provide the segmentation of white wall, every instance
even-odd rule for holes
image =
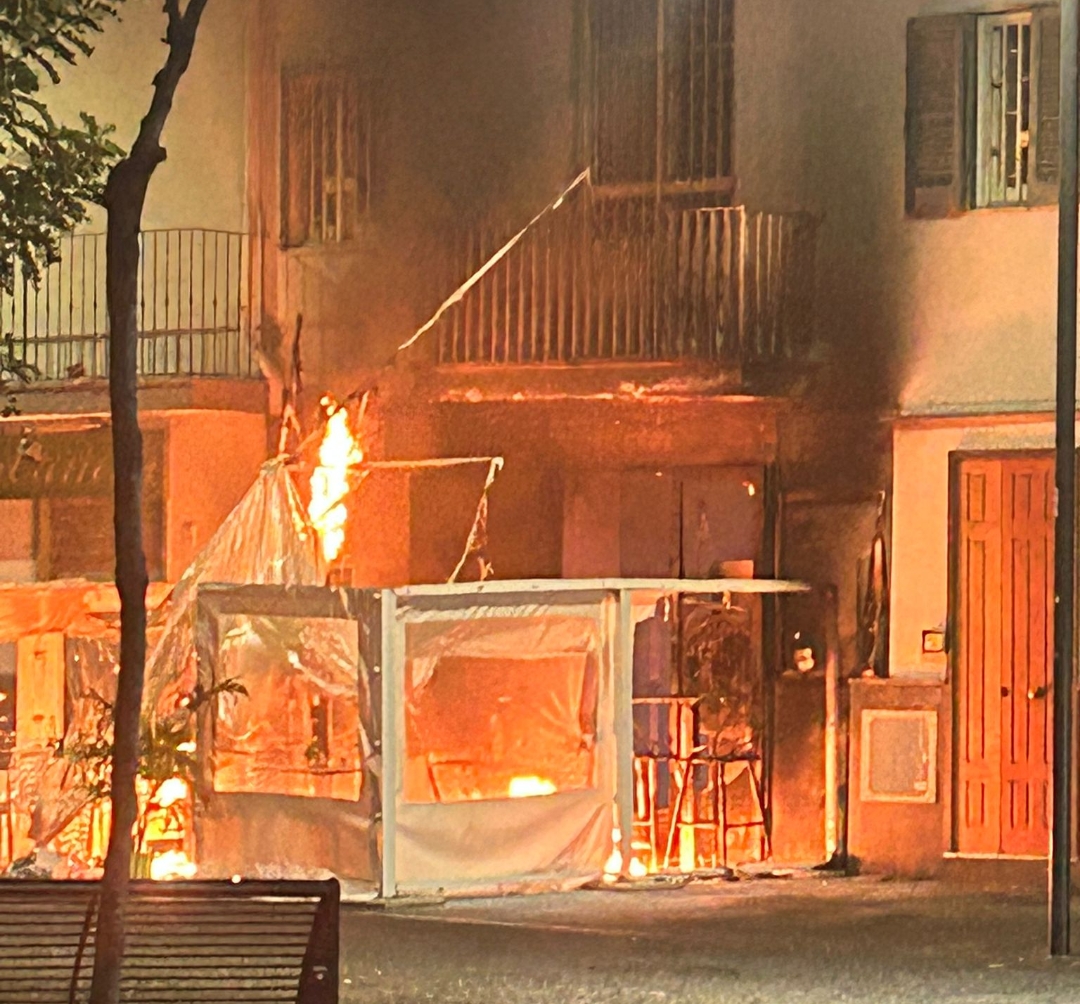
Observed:
[[[1054,429],[1051,421],[987,422],[983,424],[943,424],[924,419],[900,424],[894,432],[894,462],[890,634],[890,673],[899,676],[932,676],[944,679],[947,658],[942,654],[922,654],[922,631],[944,629],[948,613],[949,550],[949,454],[955,451],[1048,450],[1054,447]]]
[[[162,139],[169,158],[156,171],[149,190],[144,221],[144,228],[198,227],[240,230],[245,227],[245,22],[251,0],[210,0],[203,18],[191,64],[178,89],[175,104]],[[165,59],[165,17],[161,0],[129,0],[123,5],[121,21],[108,24],[103,34],[95,37],[96,53],[65,71],[60,85],[45,92],[49,107],[59,120],[75,125],[82,110],[117,126],[116,142],[127,150],[150,103],[154,75]],[[104,214],[99,208],[87,230],[102,230]]]
[[[885,376],[884,404],[898,404],[906,412],[1025,410],[1053,399],[1056,224],[1055,209],[1007,209],[975,211],[953,220],[917,221],[904,218],[906,20],[922,14],[1002,9],[1010,4],[996,0],[737,0],[737,168],[741,199],[763,208],[810,210],[823,218],[819,248],[819,336],[840,343],[852,382]]]

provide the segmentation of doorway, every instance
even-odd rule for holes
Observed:
[[[1052,715],[1054,499],[1054,457],[1049,453],[961,457],[954,466],[953,497],[955,588],[953,592],[956,647],[953,662],[955,673],[955,740],[954,846],[959,853],[1013,856],[1046,856],[1049,844],[1049,791]]]

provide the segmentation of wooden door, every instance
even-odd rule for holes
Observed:
[[[1047,854],[1051,704],[1049,692],[1053,639],[1053,533],[1054,467],[1052,457],[1036,455],[1024,457],[988,457],[961,461],[957,485],[958,545],[958,626],[957,679],[958,744],[957,841],[960,852],[1041,855]]]

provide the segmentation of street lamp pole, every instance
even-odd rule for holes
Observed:
[[[1078,44],[1080,40],[1080,0],[1061,0],[1060,169],[1058,253],[1056,432],[1056,488],[1054,614],[1052,809],[1049,881],[1049,938],[1052,957],[1070,954],[1071,816],[1073,753],[1073,712],[1076,511],[1077,301],[1078,195],[1078,156],[1080,152],[1078,129]]]

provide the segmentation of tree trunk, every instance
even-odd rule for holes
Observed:
[[[133,850],[133,832],[138,813],[136,785],[139,763],[140,724],[146,650],[146,595],[148,583],[142,536],[142,444],[137,402],[139,234],[148,185],[156,168],[166,157],[159,141],[179,82],[187,68],[206,0],[190,0],[182,13],[179,0],[164,0],[169,51],[165,64],[155,77],[152,102],[129,156],[113,167],[104,195],[108,218],[106,245],[106,294],[110,328],[109,375],[114,467],[114,522],[116,557],[116,583],[120,599],[120,661],[115,709],[111,777],[111,827],[99,908],[90,1004],[118,1004],[125,939],[125,920]]]
[[[91,1000],[95,1004],[112,1004],[118,999],[120,963],[124,952],[124,921],[133,849],[132,831],[137,819],[136,779],[139,765],[139,738],[146,646],[146,594],[148,581],[143,545],[141,512],[143,457],[137,406],[137,369],[138,335],[136,318],[139,253],[139,225],[146,188],[118,169],[110,180],[109,214],[106,251],[107,272],[106,295],[110,320],[109,375],[114,467],[114,525],[116,556],[116,584],[120,599],[120,665],[114,714],[114,732],[111,773],[111,826],[102,889]]]

